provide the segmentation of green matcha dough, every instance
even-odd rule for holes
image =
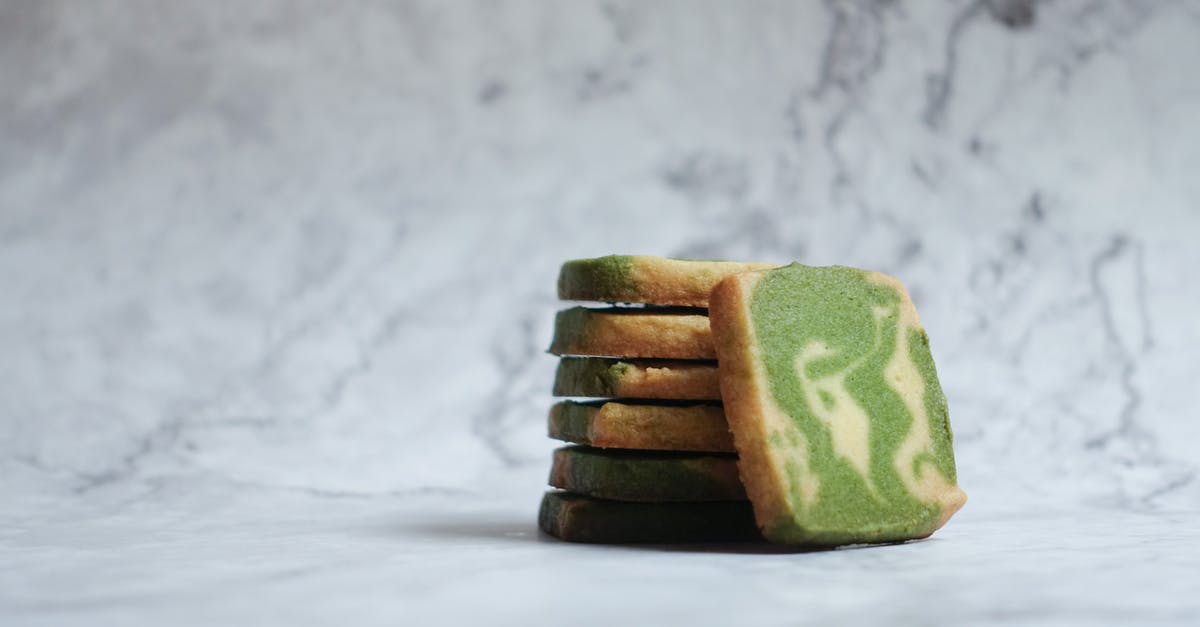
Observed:
[[[661,544],[707,542],[761,541],[750,505],[744,501],[730,501],[679,503],[634,503],[597,499],[567,492],[549,492],[544,495],[539,512],[539,526],[546,533],[566,541],[590,543],[657,543]]]
[[[568,446],[555,450],[549,482],[551,486],[594,497],[621,501],[662,502],[744,500],[746,496],[738,477],[736,459],[733,455],[647,451],[605,450],[582,446]]]
[[[717,286],[711,295],[710,314],[718,355],[725,412],[735,437],[742,477],[764,535],[775,543],[824,545],[897,541],[929,536],[965,503],[965,494],[958,488],[946,400],[940,387],[925,332],[903,284],[887,275],[844,267],[811,267],[795,264],[783,268],[731,277]]]
[[[563,264],[558,281],[558,292],[560,299],[706,307],[711,288],[722,279],[733,274],[770,268],[774,264],[675,259],[651,256],[612,255],[600,258],[572,260]]]

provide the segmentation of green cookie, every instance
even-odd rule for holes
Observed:
[[[612,255],[600,258],[572,260],[563,264],[558,281],[558,294],[561,299],[707,307],[710,290],[722,279],[733,274],[770,268],[774,264],[671,259],[651,256]]]
[[[957,485],[947,404],[939,383],[924,329],[903,284],[890,276],[846,267],[811,267],[795,264],[779,269],[730,277],[714,288],[709,309],[718,352],[724,409],[737,446],[741,475],[764,535],[775,543],[828,545],[896,541],[929,536],[965,503],[966,496]]]
[[[581,446],[568,446],[555,450],[549,482],[552,486],[593,497],[625,501],[652,502],[670,502],[744,500],[746,495],[738,476],[736,457],[722,454],[684,453],[646,451],[604,450]]]
[[[750,505],[744,501],[681,503],[635,503],[597,499],[567,492],[549,492],[544,495],[539,512],[539,527],[547,533],[566,541],[592,543],[679,543],[745,541],[761,541]]]

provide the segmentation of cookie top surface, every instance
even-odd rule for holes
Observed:
[[[612,255],[604,257],[566,261],[561,268],[558,283],[559,299],[707,307],[710,290],[721,280],[736,273],[768,269],[775,266],[769,263],[692,260],[648,256],[626,255]]]
[[[742,463],[742,475],[764,534],[775,542],[834,544],[901,540],[926,536],[942,525],[966,500],[957,484],[946,401],[939,384],[925,333],[902,283],[883,274],[844,267],[793,266],[731,277],[714,289],[710,310],[721,373],[721,387],[727,416]]]

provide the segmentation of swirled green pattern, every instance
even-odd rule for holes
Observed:
[[[879,541],[919,537],[935,530],[966,498],[957,487],[947,407],[928,346],[928,340],[902,284],[884,275],[846,267],[809,267],[797,264],[765,273],[754,289],[749,310],[774,401],[789,419],[767,438],[775,456],[785,467],[789,517],[768,523],[776,535],[799,540],[835,543]]]

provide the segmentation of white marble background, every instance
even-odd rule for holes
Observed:
[[[209,533],[225,539],[213,560],[279,556],[248,537],[288,537],[287,526],[331,510],[376,521],[484,507],[473,532],[528,538],[552,448],[543,431],[554,359],[547,356],[557,267],[565,259],[618,252],[853,265],[888,271],[908,283],[926,324],[951,407],[960,477],[982,526],[1046,511],[1086,512],[1086,519],[1166,516],[1145,543],[1185,539],[1181,555],[1196,559],[1200,423],[1194,405],[1200,341],[1194,273],[1200,258],[1200,1],[712,2],[108,2],[0,3],[0,555],[0,614],[32,622],[137,617],[140,600],[157,599],[160,620],[183,589],[243,585],[237,578],[187,574],[170,593],[155,588],[180,560],[203,564]],[[363,556],[422,547],[421,563],[452,574],[457,567],[437,562],[438,534],[399,534],[402,548],[355,539]],[[963,608],[958,623],[1008,616]],[[1196,601],[1161,620],[1195,617]],[[374,597],[363,606],[388,618],[387,605]],[[1146,615],[1074,613],[1076,620]],[[223,618],[272,617],[232,608]],[[966,526],[953,542],[973,546]]]

